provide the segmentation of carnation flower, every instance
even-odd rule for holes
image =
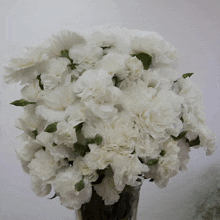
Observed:
[[[178,60],[178,54],[174,47],[167,42],[159,34],[109,26],[80,35],[74,32],[63,31],[58,36],[54,36],[47,43],[28,50],[24,57],[12,59],[6,67],[6,83],[21,81],[24,86],[21,91],[22,96],[20,100],[16,100],[10,103],[24,108],[24,114],[18,119],[17,127],[24,132],[19,137],[24,144],[16,152],[25,172],[30,175],[32,188],[36,195],[41,197],[49,194],[52,188],[60,199],[61,204],[70,209],[79,209],[84,204],[89,202],[94,191],[104,200],[105,205],[112,205],[118,201],[121,193],[126,186],[140,186],[145,178],[153,182],[159,187],[165,187],[171,178],[181,171],[186,170],[191,147],[197,148],[202,147],[206,149],[206,155],[214,153],[216,142],[215,135],[206,125],[201,91],[193,84],[190,78],[193,73],[183,74],[180,78],[175,67]]]

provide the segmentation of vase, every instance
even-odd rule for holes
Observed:
[[[139,198],[140,191],[141,185],[139,186],[134,187],[128,186],[126,186],[122,192],[121,192],[119,201],[115,203],[112,205],[105,205],[104,202],[101,197],[97,194],[95,190],[93,189],[91,200],[87,203],[83,204],[80,209],[76,211],[76,219],[79,220],[136,220],[137,218],[137,214]]]

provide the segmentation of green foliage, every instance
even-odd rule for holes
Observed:
[[[156,165],[158,163],[159,159],[150,159],[152,160],[148,160],[147,163],[148,166]]]
[[[191,141],[187,140],[187,142],[188,142],[190,147],[195,146],[200,144],[200,139],[198,135],[196,139]]]
[[[40,90],[44,90],[44,87],[41,81],[41,74],[37,76],[37,78],[39,81],[39,87],[42,89]]]
[[[56,123],[53,123],[47,126],[45,130],[44,131],[49,133],[53,133],[53,132],[57,131],[57,126],[58,122],[54,122]]]
[[[81,191],[84,187],[84,183],[83,178],[82,180],[75,184],[75,188],[77,191]]]
[[[36,104],[36,102],[30,102],[24,99],[19,99],[21,100],[17,100],[9,104],[11,104],[17,106],[23,106],[21,107],[31,104]]]
[[[161,150],[160,155],[160,156],[164,156],[166,153],[166,151],[165,150]]]
[[[69,57],[69,50],[62,50],[61,53],[61,55],[59,56],[64,57],[69,59],[71,63],[68,65],[72,71],[73,70],[77,68],[76,67],[74,63],[73,64],[73,60]]]
[[[184,79],[188,77],[190,77],[195,73],[185,73],[187,74],[183,74],[182,76]]]
[[[176,137],[175,137],[171,135],[171,136],[175,142],[176,141],[182,139],[184,136],[185,138],[185,136],[187,132],[188,131],[183,131]]]
[[[74,148],[76,153],[77,152],[80,156],[84,157],[87,152],[90,152],[90,150],[88,146],[80,143],[79,142],[75,142],[77,143],[74,143]]]
[[[130,55],[132,56],[136,56],[143,64],[145,70],[148,70],[152,62],[152,57],[148,54],[143,52],[139,52],[141,53]]]
[[[37,130],[33,130],[35,131],[32,131],[32,134],[34,135],[35,139],[38,134]]]

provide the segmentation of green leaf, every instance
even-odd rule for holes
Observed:
[[[148,166],[156,165],[158,163],[159,159],[150,159],[152,160],[148,160],[147,163]]]
[[[152,62],[152,57],[150,55],[143,52],[139,52],[141,53],[131,55],[131,56],[135,56],[140,60],[142,61],[143,65],[145,70],[148,70]]]
[[[64,57],[69,59],[71,63],[71,64],[68,65],[71,69],[72,70],[76,69],[76,67],[74,63],[73,64],[73,60],[69,57],[69,50],[62,50],[61,53],[61,57]]]
[[[33,134],[35,138],[36,138],[36,137],[38,134],[37,130],[32,131]]]
[[[187,74],[183,74],[182,77],[182,78],[186,79],[184,78],[190,77],[195,73],[185,73]]]
[[[182,139],[184,136],[185,138],[185,136],[187,132],[188,131],[183,131],[176,137],[175,137],[171,135],[171,136],[175,142],[176,141]]]
[[[57,196],[56,192],[53,197],[47,199],[53,200],[51,199],[53,199],[57,197]]]
[[[195,140],[189,141],[187,139],[187,143],[188,142],[190,147],[195,146],[200,144],[200,139],[198,135],[197,138]]]
[[[160,155],[160,156],[164,156],[166,153],[166,151],[165,150],[161,150]]]
[[[100,48],[104,49],[103,50],[111,48],[111,46],[104,46]]]
[[[101,135],[97,134],[94,139],[96,144],[98,145],[101,144],[103,139]]]
[[[70,59],[69,54],[69,50],[62,50],[61,53],[61,57],[64,57]]]
[[[114,80],[114,83],[116,87],[118,87],[121,81],[122,83],[123,79],[122,81],[118,76],[114,75],[112,79]]]
[[[49,133],[53,133],[53,132],[57,131],[57,126],[58,122],[54,122],[56,123],[53,123],[47,126],[45,130],[44,131]]]
[[[76,132],[82,129],[83,126],[83,122],[79,124],[75,126],[74,127]]]
[[[81,191],[84,187],[84,183],[83,178],[82,180],[75,184],[75,188],[77,191]]]
[[[41,81],[41,74],[37,76],[37,78],[39,81],[39,87],[42,89],[40,90],[44,90],[44,87]]]
[[[19,99],[21,100],[17,100],[9,104],[11,104],[17,106],[25,106],[29,104],[36,104],[36,102],[30,102],[24,99]]]
[[[52,145],[53,146],[57,146],[57,145],[54,141]]]
[[[76,69],[76,65],[73,63],[72,63],[68,65],[72,71],[73,70]]]
[[[75,153],[76,151],[80,156],[84,157],[87,152],[90,152],[90,150],[88,146],[86,145],[84,145],[78,142],[77,142],[75,143],[74,144]]]
[[[184,122],[184,120],[182,116],[180,119],[182,122],[183,124]]]

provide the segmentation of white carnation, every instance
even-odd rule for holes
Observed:
[[[33,192],[39,197],[43,197],[49,194],[52,188],[50,184],[49,184],[45,181],[43,181],[39,178],[35,176],[31,175],[31,184]]]
[[[30,163],[28,166],[30,169],[30,174],[36,176],[43,181],[46,180],[50,179],[50,178],[55,176],[58,166],[57,162],[55,161],[53,156],[47,151],[41,150],[40,150],[35,153],[35,157]]]
[[[120,197],[119,194],[122,192],[118,190],[115,187],[114,183],[114,179],[113,178],[109,176],[105,176],[101,183],[94,186],[94,188],[96,192],[99,196],[101,196],[104,201],[105,205],[111,205],[118,201]]]
[[[82,206],[81,205],[89,201],[91,197],[92,192],[92,188],[90,183],[88,182],[86,178],[83,179],[84,183],[84,187],[81,191],[77,191],[75,185],[82,180],[82,175],[78,172],[72,167],[70,167],[60,172],[56,175],[56,176],[55,180],[51,181],[55,191],[60,197],[61,204],[65,206],[70,209],[78,209]]]
[[[58,144],[58,145],[63,143],[67,145],[70,145],[76,142],[77,142],[77,138],[76,135],[75,130],[71,125],[71,124],[65,121],[60,121],[57,125],[57,129],[56,134],[55,143]]]

